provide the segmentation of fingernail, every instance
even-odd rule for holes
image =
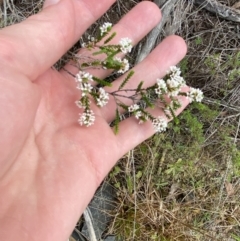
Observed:
[[[44,3],[44,4],[43,8],[53,5],[54,5],[60,2],[60,0],[46,0]]]

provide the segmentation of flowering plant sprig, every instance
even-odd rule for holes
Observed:
[[[140,81],[136,89],[129,89],[125,88],[128,82],[135,73],[131,70],[128,72],[130,65],[127,58],[120,58],[120,55],[131,53],[132,47],[132,40],[126,37],[121,39],[118,44],[109,44],[112,39],[116,36],[115,32],[111,33],[112,27],[112,23],[105,23],[100,27],[98,36],[96,38],[92,37],[88,37],[89,43],[83,43],[83,47],[91,51],[92,57],[84,58],[79,58],[89,61],[81,61],[79,68],[79,72],[74,76],[77,84],[77,89],[81,90],[79,100],[76,101],[76,105],[82,109],[78,121],[80,125],[88,127],[94,124],[96,118],[90,104],[93,102],[100,108],[107,106],[111,95],[117,104],[115,123],[114,121],[115,132],[118,132],[119,124],[121,120],[121,113],[126,112],[133,116],[138,120],[140,124],[147,121],[151,121],[155,132],[161,132],[166,130],[168,120],[175,117],[175,113],[181,106],[178,96],[184,96],[189,99],[190,103],[194,101],[201,102],[203,98],[203,94],[201,90],[190,87],[188,92],[182,92],[182,88],[186,85],[185,81],[181,75],[180,69],[175,66],[171,66],[165,77],[161,79],[156,79],[156,83],[152,87],[144,88],[144,81]],[[111,83],[105,80],[92,75],[86,71],[89,68],[99,68],[112,70],[119,74],[126,74],[124,79],[117,90],[107,93],[104,87],[111,87]],[[154,108],[157,102],[160,103],[160,107],[165,112],[165,117],[153,117],[147,109],[147,107]],[[132,101],[132,105],[126,105],[123,101],[125,97]],[[101,55],[101,58],[97,59],[95,58]]]

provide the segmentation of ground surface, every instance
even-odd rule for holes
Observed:
[[[180,123],[172,123],[167,133],[156,135],[126,155],[113,170],[106,181],[110,183],[115,187],[118,197],[116,201],[116,210],[112,213],[113,221],[106,232],[115,234],[125,240],[131,240],[144,241],[148,240],[169,241],[173,240],[180,241],[214,241],[240,241],[240,177],[240,138],[239,134],[240,118],[240,30],[239,23],[230,22],[220,18],[187,0],[178,0],[171,12],[163,29],[158,37],[157,42],[161,41],[165,36],[175,33],[183,37],[188,45],[188,52],[186,57],[179,65],[186,80],[191,86],[198,87],[203,90],[206,97],[203,104],[190,106],[180,117]],[[3,27],[23,20],[30,15],[40,11],[43,1],[23,0],[14,2],[9,0],[2,3],[2,16],[0,22],[0,26]],[[119,0],[106,15],[91,28],[86,35],[94,35],[97,26],[106,21],[114,23],[140,1],[128,0]],[[230,7],[238,1],[232,0],[218,1]],[[133,52],[132,61],[136,58],[140,45],[138,45]],[[61,60],[58,64],[59,67],[65,61]]]

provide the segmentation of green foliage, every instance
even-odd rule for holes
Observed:
[[[229,74],[229,81],[232,81],[238,78],[240,78],[240,66],[237,70],[237,68],[230,71]]]
[[[122,65],[123,64],[114,58],[115,56],[114,54],[113,56],[111,55],[107,57],[104,62],[104,67],[108,69],[117,70],[121,69]]]
[[[228,74],[228,78],[230,82],[239,78],[240,78],[240,51],[238,52],[234,55],[232,56],[228,56],[228,60],[223,66],[224,71],[226,67],[228,70],[229,68]]]
[[[232,162],[233,161],[234,168],[233,171],[234,169],[234,173],[236,176],[240,176],[240,150],[234,145],[232,148],[232,153],[231,151],[233,158]]]
[[[185,77],[186,74],[188,70],[188,58],[186,57],[184,58],[183,58],[179,64],[180,68],[182,72],[183,77]]]
[[[214,76],[218,74],[224,75],[227,80],[226,88],[231,88],[231,82],[240,78],[240,51],[239,51],[232,55],[227,55],[224,57],[221,56],[220,53],[210,55],[206,58],[204,62],[209,71],[212,76]]]
[[[102,79],[98,78],[94,76],[93,75],[93,80],[97,82],[99,84],[103,86],[106,86],[111,87],[112,85],[112,84]]]
[[[110,37],[107,38],[104,42],[104,44],[106,44],[110,42],[116,35],[115,31],[114,33],[112,33]]]
[[[81,68],[94,67],[98,67],[102,65],[102,62],[99,60],[93,60],[95,61],[86,62],[81,64]]]
[[[240,241],[240,237],[236,235],[233,234],[231,235],[233,239],[234,238],[235,241]]]
[[[129,194],[131,194],[133,191],[133,187],[134,183],[133,182],[133,178],[129,175],[127,175],[126,178],[127,189]]]
[[[120,52],[119,47],[118,47],[115,45],[108,45],[104,46],[99,46],[99,48],[100,50],[93,53],[91,54],[94,56],[102,54],[106,54],[109,58],[113,58],[114,56]]]
[[[168,163],[167,168],[165,172],[167,175],[171,175],[173,177],[171,178],[177,177],[178,179],[179,174],[183,173],[185,170],[186,166],[185,162],[181,159],[178,159],[175,163],[171,164],[169,164]]]
[[[141,97],[144,102],[145,102],[146,106],[147,107],[154,108],[154,104],[148,97],[145,93],[141,93]]]
[[[219,70],[220,64],[220,62],[221,58],[219,53],[211,55],[210,55],[205,59],[204,63],[208,69],[208,70],[213,77]]]
[[[138,85],[136,91],[136,93],[139,93],[141,91],[144,81],[141,81]]]
[[[195,113],[196,110],[199,114],[199,120],[203,122],[212,122],[218,115],[219,114],[218,107],[216,106],[211,107],[205,104],[201,103],[193,103],[189,108]]]
[[[112,27],[109,26],[107,29],[107,31],[102,34],[101,35],[101,31],[100,30],[96,39],[98,40],[95,42],[99,42],[109,35],[110,31],[111,31]],[[114,32],[113,34],[115,34]]]
[[[119,90],[120,90],[127,84],[130,79],[134,74],[134,72],[132,69],[127,75],[126,77],[121,84],[118,89]]]
[[[116,135],[119,131],[119,124],[121,120],[120,115],[120,113],[117,107],[116,111],[114,125],[114,132]]]
[[[240,174],[240,152],[238,147],[233,145],[232,134],[234,129],[230,126],[228,127],[224,126],[216,132],[216,136],[213,137],[213,143],[205,148],[204,145],[206,130],[208,130],[219,115],[218,105],[209,106],[205,104],[195,103],[178,117],[180,121],[177,123],[171,122],[169,130],[165,133],[157,134],[134,150],[135,156],[135,181],[131,171],[126,172],[124,168],[129,165],[119,163],[122,172],[116,175],[115,186],[118,186],[118,192],[124,191],[121,197],[121,206],[118,214],[115,219],[114,229],[122,240],[155,240],[160,241],[164,240],[169,241],[177,240],[181,241],[190,240],[204,240],[208,237],[209,230],[204,228],[211,222],[217,221],[223,219],[222,213],[231,212],[232,208],[232,196],[227,198],[224,190],[220,197],[219,190],[223,183],[223,178],[225,174],[226,162],[223,157],[221,160],[217,154],[218,150],[222,150],[226,156],[232,156],[233,171],[229,170],[232,176],[229,182],[237,181]],[[236,221],[226,214],[225,223],[232,226],[237,225]],[[216,210],[216,204],[220,203],[221,197],[224,202],[220,206],[220,211]],[[237,241],[239,240],[235,230],[231,232],[236,234],[231,237]],[[208,157],[212,151],[214,157]],[[237,199],[235,209],[239,205]],[[229,198],[230,204],[226,203]],[[191,232],[191,235],[185,234]],[[136,229],[134,230],[134,222]],[[180,234],[176,237],[176,233]],[[191,239],[186,239],[191,236]]]
[[[203,40],[200,36],[197,36],[196,40],[195,38],[195,44],[198,45],[202,45],[203,41]]]

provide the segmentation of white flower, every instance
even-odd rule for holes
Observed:
[[[138,119],[142,116],[142,112],[141,111],[137,111],[134,115],[136,119]]]
[[[82,71],[78,71],[80,72],[76,74],[75,79],[76,82],[81,82],[85,81],[85,82],[89,81],[93,81],[92,77],[93,79],[93,77],[90,73]]]
[[[140,108],[139,105],[135,104],[134,104],[130,106],[129,105],[128,110],[129,112],[133,112],[139,109]]]
[[[162,89],[167,90],[167,87],[165,81],[162,79],[157,79],[157,83],[158,87]]]
[[[82,97],[86,95],[91,92],[91,91],[93,88],[91,84],[87,83],[78,83],[77,87],[76,88],[82,91]]]
[[[187,95],[188,98],[190,103],[194,101],[199,102],[201,102],[204,96],[203,97],[203,92],[199,89],[197,89],[190,87],[190,89]]]
[[[143,113],[142,112],[140,117],[139,115],[140,122],[139,120],[139,124],[141,124],[149,120],[149,116],[147,114]],[[136,118],[138,119],[137,116]],[[136,116],[136,115],[135,114],[135,116]]]
[[[119,57],[115,57],[114,59],[119,62],[122,66],[121,67],[117,72],[118,73],[122,73],[122,74],[129,70],[130,65],[129,64],[128,60],[126,59],[121,60]]]
[[[172,78],[171,79],[167,79],[167,82],[166,80],[168,88],[170,89],[174,89],[179,88],[179,82],[176,80]]]
[[[86,110],[84,113],[80,114],[80,116],[78,120],[78,122],[81,126],[84,125],[88,127],[94,124],[95,118],[94,112],[91,110]]]
[[[109,94],[102,88],[99,88],[99,97],[95,100],[97,100],[97,105],[101,107],[105,106],[108,102],[109,98]]]
[[[88,37],[88,41],[89,40],[92,42],[96,41],[95,40],[95,38],[89,35]]]
[[[155,88],[155,93],[159,95],[160,95],[167,92],[167,86],[164,80],[162,79],[157,79],[157,88]]]
[[[167,82],[168,94],[171,96],[177,96],[180,91],[180,89],[182,86],[178,81],[172,78],[171,79],[167,79],[166,84]]]
[[[161,132],[166,131],[167,125],[167,120],[162,117],[157,117],[159,118],[154,119],[152,122],[154,129],[156,132]]]
[[[181,87],[186,84],[184,78],[180,76],[176,76],[178,75],[172,77],[172,78],[179,83],[180,87]]]
[[[181,74],[180,68],[179,68],[175,66],[171,66],[169,71],[167,71],[168,77],[169,77],[166,82],[167,83],[168,93],[171,96],[177,96],[179,93],[182,87],[186,84],[184,78],[180,76]]]
[[[119,43],[121,51],[126,54],[126,53],[130,53],[132,49],[132,40],[126,37],[127,38],[122,38]]]
[[[100,28],[100,35],[102,36],[106,33],[110,31],[112,26],[112,23],[107,22],[103,24]]]
[[[167,74],[175,76],[180,76],[181,72],[180,68],[179,68],[175,66],[170,66],[170,70],[166,72],[168,73]]]

